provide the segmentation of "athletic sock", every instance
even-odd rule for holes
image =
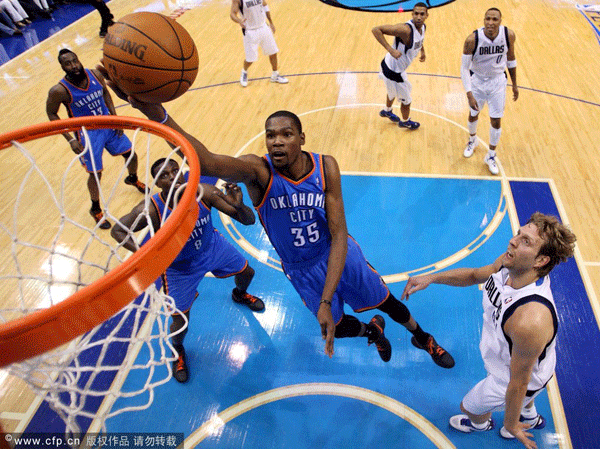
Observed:
[[[488,150],[488,155],[490,158],[494,158],[496,156],[496,152],[493,150]]]
[[[419,324],[417,322],[417,326],[415,330],[410,331],[414,336],[417,341],[421,346],[425,346],[430,336],[430,334],[423,331]]]
[[[521,415],[524,419],[528,420],[532,420],[538,416],[538,413],[536,408],[534,404],[533,406],[529,408],[525,408],[521,411]]]
[[[489,425],[489,420],[488,420],[483,423],[479,424],[477,424],[472,421],[471,422],[471,423],[476,429],[483,430]]]
[[[273,78],[277,78],[279,76],[279,72],[277,71],[273,71],[271,77]]]

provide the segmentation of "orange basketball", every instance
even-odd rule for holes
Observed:
[[[187,31],[173,19],[157,13],[149,12],[139,12],[126,15],[108,29],[103,46],[104,64],[112,80],[125,92],[145,102],[153,103],[166,102],[174,99],[186,92],[195,80],[198,69],[198,53],[193,40]]]

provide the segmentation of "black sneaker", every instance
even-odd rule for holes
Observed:
[[[419,343],[414,336],[411,339],[411,343],[416,347],[424,350],[428,352],[431,356],[434,362],[439,366],[445,368],[450,368],[454,367],[455,363],[454,359],[447,351],[437,344],[434,338],[430,335],[425,347],[419,344]]]
[[[264,310],[265,306],[263,301],[259,298],[246,292],[240,293],[236,287],[232,292],[232,298],[235,302],[246,305],[253,311],[260,311]]]
[[[99,223],[99,228],[102,229],[109,229],[111,226],[110,222],[104,218],[103,212],[101,210],[99,211],[90,210],[89,212],[92,217],[93,217],[97,224]]]
[[[392,349],[391,345],[388,339],[384,336],[385,321],[383,317],[379,315],[375,315],[369,323],[371,330],[371,335],[368,340],[369,345],[375,343],[376,347],[381,358],[384,362],[388,362],[391,359]]]
[[[179,357],[172,363],[172,368],[173,376],[175,380],[181,383],[187,382],[188,378],[188,370],[186,357],[185,350],[183,350],[179,353]]]
[[[147,188],[145,184],[138,179],[136,181],[132,181],[129,177],[124,178],[124,183],[128,185],[134,186],[139,192],[145,194]]]

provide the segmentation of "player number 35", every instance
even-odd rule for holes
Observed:
[[[291,233],[295,236],[293,244],[297,247],[301,247],[305,245],[307,240],[311,243],[314,243],[318,241],[320,237],[319,231],[317,228],[317,223],[313,222],[304,228],[290,228]],[[306,238],[304,235],[304,229],[306,232]]]

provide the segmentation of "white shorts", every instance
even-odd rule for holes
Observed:
[[[264,54],[268,56],[278,53],[278,49],[270,26],[266,22],[260,28],[254,29],[246,29],[243,39],[245,52],[245,60],[248,62],[255,62],[258,58],[258,50],[259,44],[262,49]]]
[[[387,91],[387,95],[390,100],[397,98],[399,102],[405,105],[411,104],[412,100],[411,94],[412,86],[410,82],[407,77],[406,72],[402,72],[401,75],[404,82],[400,83],[389,79],[381,72],[379,72],[379,76],[384,82],[386,86]]]
[[[484,78],[474,74],[471,77],[471,82],[472,92],[477,102],[480,112],[486,103],[488,103],[490,118],[502,118],[505,107],[507,79],[504,73],[493,78]],[[478,112],[471,109],[471,116],[476,116]]]
[[[462,401],[463,407],[469,412],[476,415],[483,415],[489,412],[502,411],[505,406],[505,398],[508,385],[502,382],[498,379],[489,375],[472,388],[465,396]],[[534,393],[532,396],[526,396],[523,401],[522,408],[529,404],[533,399],[543,391],[543,388]]]

